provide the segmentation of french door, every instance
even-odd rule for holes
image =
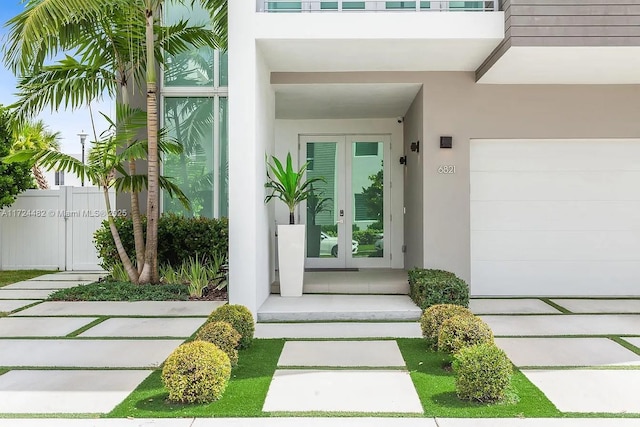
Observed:
[[[322,136],[300,136],[300,161],[308,163],[307,177],[316,177],[324,179],[314,184],[312,195],[300,209],[301,222],[306,223],[306,268],[359,268],[390,267],[390,224],[389,165],[390,137],[386,135],[322,135]]]

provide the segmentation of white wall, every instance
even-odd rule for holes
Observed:
[[[56,190],[29,190],[19,195],[14,204],[0,211],[0,270],[21,269],[84,270],[100,270],[98,257],[93,241],[93,234],[101,225],[102,221],[106,219],[106,209],[102,191],[95,187],[62,187]],[[115,206],[115,195],[110,193],[111,204]]]
[[[245,305],[255,314],[268,295],[272,274],[270,267],[269,226],[272,222],[269,208],[264,203],[264,184],[266,177],[265,154],[271,152],[273,145],[273,123],[275,115],[275,97],[270,85],[270,73],[264,61],[257,52],[252,21],[255,14],[255,4],[251,1],[229,1],[229,184],[229,256],[230,274],[229,299],[231,303]]]
[[[276,120],[275,133],[275,155],[279,158],[286,158],[287,153],[291,152],[295,166],[299,167],[298,151],[299,135],[346,134],[360,135],[365,134],[387,134],[391,136],[391,156],[388,160],[391,166],[391,212],[393,219],[391,226],[391,245],[393,256],[391,264],[392,268],[404,268],[404,260],[402,249],[404,239],[403,232],[403,167],[399,163],[399,158],[403,152],[403,126],[394,118],[386,119],[355,119],[333,120]],[[275,203],[275,223],[288,223],[288,209],[281,203]]]

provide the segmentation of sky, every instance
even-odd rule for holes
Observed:
[[[60,142],[62,151],[66,153],[80,153],[81,147],[79,133],[84,132],[91,134],[91,123],[88,109],[52,111],[47,108],[37,117],[44,121],[52,132],[60,132],[61,136]],[[17,99],[15,95],[16,89],[16,79],[12,72],[4,67],[3,61],[0,61],[0,104],[7,105],[14,103]],[[4,45],[4,39],[8,31],[4,24],[11,18],[23,10],[22,0],[0,0],[0,43]],[[110,115],[115,108],[114,101],[107,99],[92,106],[96,121],[96,128],[98,134],[107,128],[107,124],[98,112],[99,111]]]

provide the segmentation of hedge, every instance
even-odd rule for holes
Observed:
[[[228,218],[213,219],[209,218],[187,218],[181,215],[173,214],[163,214],[158,221],[158,261],[160,265],[169,265],[174,268],[180,267],[182,263],[197,254],[204,259],[211,259],[217,254],[228,254]],[[100,266],[110,272],[114,264],[120,261],[107,221],[104,221],[102,225],[94,234],[94,243],[101,261]],[[118,216],[115,221],[124,247],[133,261],[135,258],[135,250],[132,219]],[[143,227],[146,231],[146,217],[142,217]]]
[[[440,304],[454,304],[468,307],[469,303],[469,287],[464,280],[460,279],[453,273],[441,270],[423,269],[416,268],[409,271],[410,298],[423,310],[433,305]]]

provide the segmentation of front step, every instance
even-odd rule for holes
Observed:
[[[370,322],[366,323],[354,322],[331,322],[327,323],[257,323],[254,337],[264,339],[357,339],[412,338],[418,338],[422,337],[419,322]]]
[[[316,294],[293,298],[287,298],[274,295],[270,295],[258,312],[257,319],[259,323],[270,322],[304,322],[333,321],[373,321],[377,322],[392,321],[418,321],[421,315],[421,311],[407,295],[348,295]]]

